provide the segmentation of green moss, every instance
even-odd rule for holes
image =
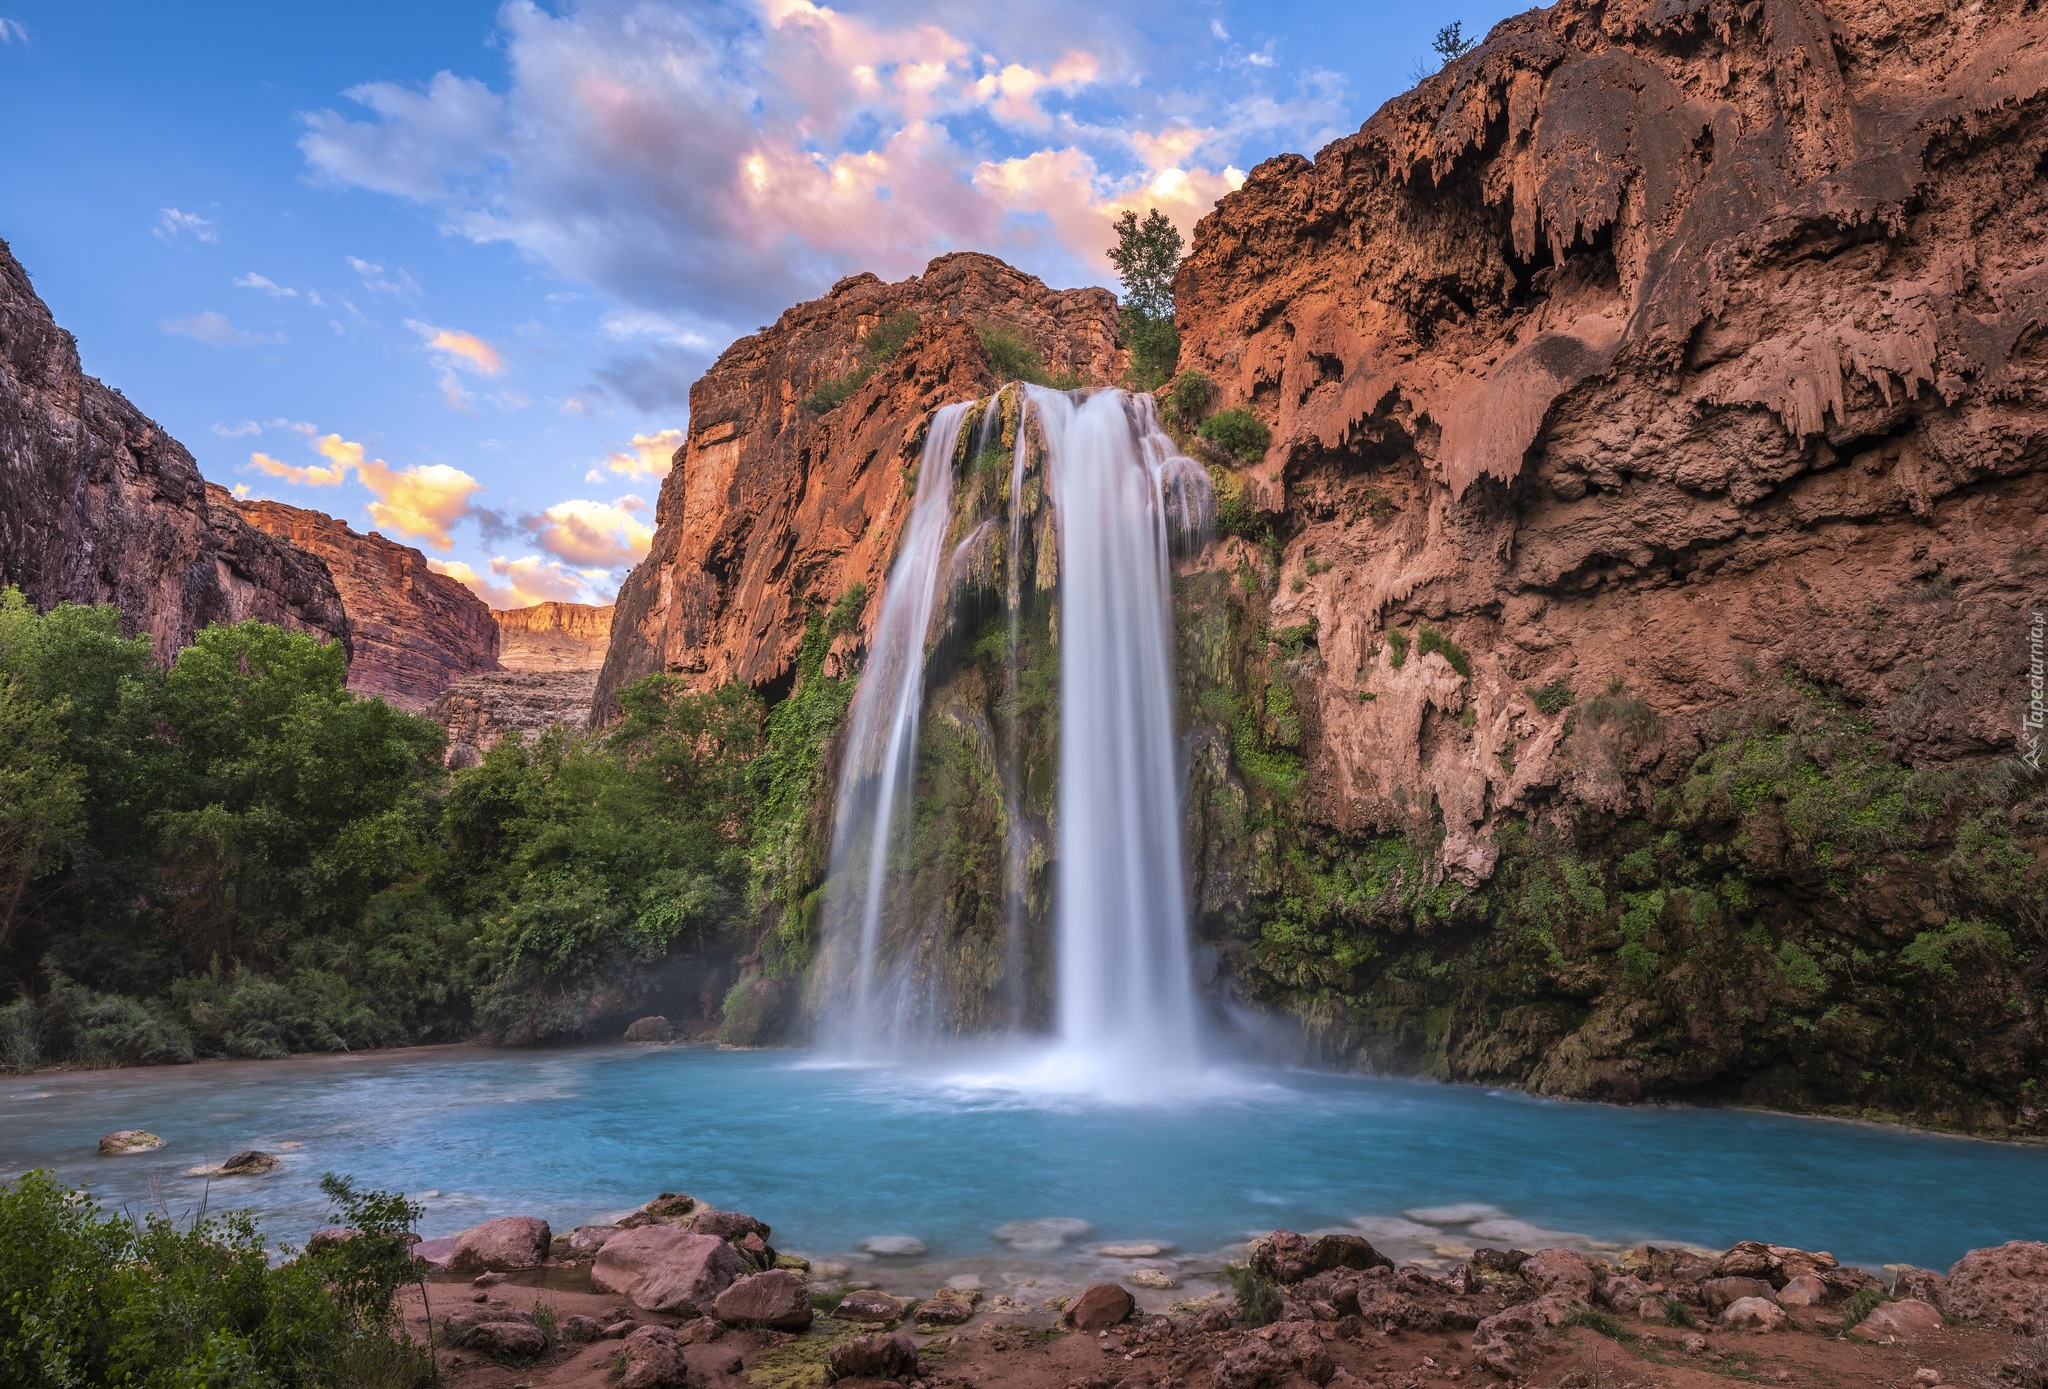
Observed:
[[[1047,367],[1037,348],[1018,330],[1008,325],[993,323],[979,323],[976,327],[982,346],[999,381],[1024,381],[1060,390],[1077,389],[1083,382],[1077,373],[1053,373]]]
[[[1571,682],[1566,678],[1560,678],[1539,687],[1525,687],[1525,692],[1539,712],[1547,716],[1553,716],[1561,712],[1572,704],[1575,698]]]
[[[1389,655],[1388,663],[1390,668],[1398,670],[1404,666],[1411,643],[1409,637],[1398,628],[1390,627],[1386,630],[1386,638]]]

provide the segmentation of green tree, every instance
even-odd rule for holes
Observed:
[[[1447,65],[1477,46],[1478,41],[1464,36],[1462,32],[1462,21],[1454,21],[1438,30],[1432,42],[1432,50],[1442,59],[1442,65]]]
[[[1141,389],[1153,390],[1171,377],[1178,359],[1179,337],[1174,322],[1173,278],[1179,266],[1184,244],[1180,231],[1155,207],[1141,222],[1134,211],[1125,211],[1114,224],[1118,242],[1107,253],[1124,287],[1121,327],[1130,352],[1133,383]]]

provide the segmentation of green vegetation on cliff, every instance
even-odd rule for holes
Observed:
[[[1714,1098],[1987,1132],[2048,1132],[2048,864],[2042,851],[2048,800],[2008,762],[1920,771],[1897,762],[1858,714],[1826,690],[1763,680],[1723,716],[1684,772],[1661,783],[1623,772],[1637,814],[1576,813],[1499,827],[1497,865],[1477,887],[1462,886],[1438,865],[1435,806],[1414,806],[1402,831],[1338,833],[1303,814],[1294,682],[1314,671],[1308,640],[1258,627],[1255,600],[1212,573],[1181,583],[1183,700],[1198,745],[1227,751],[1227,762],[1198,757],[1189,831],[1204,931],[1222,947],[1244,992],[1301,1020],[1310,1052],[1324,1060],[1603,1099]],[[1655,733],[1656,715],[1619,685],[1580,700],[1564,685],[1535,692],[1538,707],[1567,718],[1566,757],[1608,775]],[[1411,639],[1389,629],[1392,657],[1433,650],[1461,669],[1465,652],[1425,623]]]

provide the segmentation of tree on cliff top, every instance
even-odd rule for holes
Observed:
[[[1113,224],[1119,239],[1107,254],[1123,285],[1122,329],[1131,353],[1131,377],[1137,388],[1151,390],[1170,378],[1178,359],[1179,341],[1175,326],[1172,282],[1185,244],[1179,230],[1155,207],[1142,222],[1133,211],[1126,210]]]

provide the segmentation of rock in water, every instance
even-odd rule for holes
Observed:
[[[1139,1268],[1127,1274],[1128,1281],[1139,1287],[1154,1290],[1171,1290],[1180,1287],[1178,1280],[1164,1270],[1153,1268]]]
[[[684,1389],[687,1382],[687,1362],[681,1345],[674,1331],[662,1326],[643,1326],[634,1330],[624,1338],[620,1351],[624,1359],[624,1372],[619,1384],[621,1389]]]
[[[118,1155],[151,1150],[163,1147],[165,1143],[160,1137],[142,1130],[121,1130],[103,1136],[98,1142],[98,1152],[104,1155]]]
[[[281,1160],[271,1154],[257,1150],[244,1150],[231,1156],[215,1170],[214,1175],[221,1177],[260,1175],[274,1170],[281,1165]]]
[[[892,1325],[902,1317],[905,1305],[902,1301],[878,1289],[858,1289],[846,1294],[835,1309],[834,1316],[840,1319],[868,1325]]]
[[[765,1241],[771,1233],[769,1225],[742,1213],[702,1208],[693,1216],[690,1228],[699,1233],[708,1234],[730,1241],[741,1241],[751,1234]]]
[[[906,1235],[884,1235],[869,1237],[860,1241],[858,1247],[865,1252],[884,1257],[921,1257],[928,1252],[927,1244],[917,1237]]]
[[[1128,1318],[1135,1309],[1135,1299],[1128,1290],[1115,1283],[1103,1283],[1090,1286],[1071,1302],[1063,1312],[1062,1321],[1079,1331],[1098,1331],[1120,1324]]]
[[[828,1378],[833,1381],[849,1378],[899,1379],[913,1377],[919,1373],[919,1355],[915,1343],[905,1334],[874,1333],[849,1339],[832,1346],[828,1358]]]
[[[813,1313],[806,1281],[791,1271],[775,1269],[738,1278],[716,1296],[711,1310],[719,1321],[731,1324],[761,1326],[779,1330],[799,1330],[812,1324]]]
[[[492,1220],[460,1233],[445,1264],[446,1272],[458,1275],[472,1275],[490,1272],[520,1271],[539,1267],[547,1260],[551,1237],[549,1225],[537,1217],[512,1216]]]
[[[590,1276],[594,1288],[624,1295],[644,1310],[670,1312],[690,1317],[713,1314],[716,1297],[747,1271],[731,1245],[715,1236],[678,1230],[662,1225],[649,1225],[623,1232],[605,1244],[593,1262]]]
[[[623,1039],[628,1043],[645,1044],[661,1044],[670,1042],[674,1035],[674,1028],[666,1017],[657,1015],[638,1019],[626,1028]]]

